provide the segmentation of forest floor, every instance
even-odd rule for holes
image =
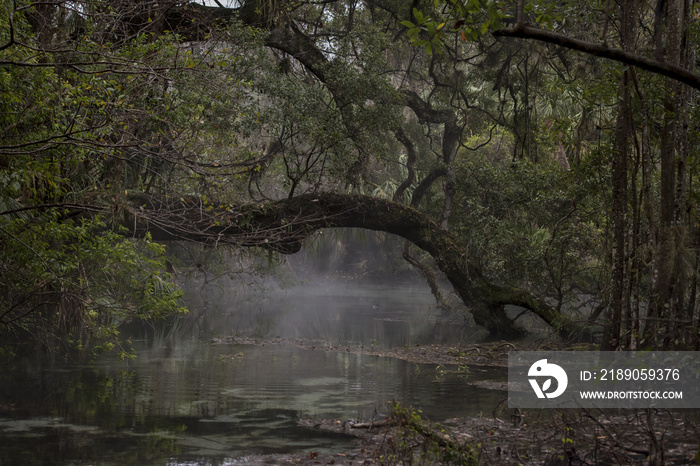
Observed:
[[[374,422],[362,423],[333,419],[301,419],[299,425],[355,436],[355,448],[332,453],[306,452],[301,453],[254,456],[236,459],[234,464],[310,465],[327,464],[357,465],[364,464],[396,465],[401,464],[456,464],[519,465],[534,464],[551,466],[609,464],[652,465],[700,464],[700,412],[696,410],[591,410],[577,409],[555,410],[510,410],[504,402],[482,417],[444,419],[438,423],[424,419],[409,407],[400,407],[391,417]],[[507,352],[514,350],[563,350],[555,344],[519,347],[507,342],[496,342],[458,346],[425,345],[387,349],[363,346],[337,346],[319,341],[277,339],[266,341],[232,338],[225,343],[252,344],[288,344],[314,351],[341,351],[397,358],[417,363],[494,366],[507,367]],[[504,389],[501,382],[493,387],[482,381],[480,387]]]

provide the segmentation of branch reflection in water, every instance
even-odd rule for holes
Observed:
[[[393,399],[420,406],[425,414],[436,419],[487,412],[503,398],[503,392],[474,388],[456,373],[436,377],[436,365],[416,364],[391,358],[344,352],[341,345],[380,348],[432,343],[452,344],[478,336],[478,330],[459,325],[433,308],[433,298],[425,287],[408,284],[400,286],[303,287],[260,294],[225,293],[214,302],[190,302],[190,315],[152,328],[130,328],[138,358],[127,363],[106,359],[89,364],[70,364],[34,357],[24,359],[0,380],[0,433],[5,439],[0,448],[0,464],[13,464],[21,458],[25,464],[40,464],[49,459],[70,463],[79,460],[115,464],[156,463],[175,458],[185,461],[205,458],[213,464],[243,455],[312,450],[320,452],[350,448],[351,437],[297,426],[298,418],[367,419],[386,409],[386,403]],[[224,344],[214,342],[235,335],[255,344]],[[473,369],[468,376],[473,379],[488,378],[495,374]],[[341,347],[338,351],[323,351],[326,345]]]

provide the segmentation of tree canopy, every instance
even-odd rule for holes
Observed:
[[[521,316],[530,312],[564,338],[599,339],[603,348],[697,347],[700,318],[696,303],[700,244],[695,162],[698,16],[693,2],[571,2],[334,0],[328,1],[246,0],[229,5],[174,1],[90,0],[37,2],[20,0],[0,6],[0,333],[6,344],[34,340],[52,349],[65,345],[97,351],[119,347],[118,325],[135,318],[149,319],[183,311],[162,241],[186,241],[236,249],[253,247],[293,254],[320,228],[353,227],[384,231],[406,239],[401,256],[422,272],[439,300],[442,273],[479,324],[498,336],[522,336]]]

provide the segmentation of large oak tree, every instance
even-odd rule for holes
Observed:
[[[574,11],[569,4],[450,2],[451,8],[434,9],[434,4],[353,0],[317,2],[247,1],[231,8],[187,2],[26,2],[4,7],[0,63],[6,83],[21,76],[41,92],[20,93],[6,104],[0,168],[9,182],[1,194],[4,235],[26,248],[24,222],[65,224],[96,215],[129,230],[131,236],[269,248],[286,254],[298,251],[303,241],[320,228],[355,227],[395,233],[428,254],[420,259],[407,245],[403,255],[422,270],[438,293],[433,267],[442,271],[478,322],[494,334],[513,336],[523,332],[505,310],[506,305],[525,307],[564,337],[592,337],[598,311],[580,317],[571,312],[582,297],[591,297],[600,310],[609,309],[605,347],[640,344],[639,303],[652,302],[651,321],[667,318],[696,326],[695,289],[679,288],[679,260],[661,261],[676,244],[663,239],[692,222],[680,205],[691,197],[687,156],[661,162],[661,177],[677,172],[670,189],[662,179],[661,222],[655,223],[653,146],[688,140],[679,129],[681,103],[668,97],[662,134],[636,133],[630,116],[635,106],[646,108],[644,128],[654,128],[655,115],[644,89],[659,87],[657,74],[696,87],[693,59],[667,60],[659,49],[678,56],[668,24],[680,17],[687,45],[691,16],[663,2],[633,11],[607,7],[579,16],[582,26],[564,17]],[[9,286],[11,272],[6,270],[8,296],[2,322],[6,329],[61,302],[60,292],[47,302],[37,298],[46,288],[40,278],[21,293]],[[653,72],[642,77],[627,69],[616,79],[616,61]],[[679,325],[646,326],[671,335]],[[652,236],[659,250],[643,248],[643,238]],[[612,274],[604,273],[608,236]],[[640,49],[640,41],[658,52],[650,59]],[[42,259],[46,252],[37,251],[38,268],[54,269]],[[609,216],[600,210],[601,202],[613,205]],[[563,48],[585,53],[583,57],[562,52]],[[666,96],[676,96],[678,87],[669,86]],[[645,285],[653,276],[669,278]],[[612,59],[603,64],[586,56]],[[599,225],[608,221],[610,235]]]

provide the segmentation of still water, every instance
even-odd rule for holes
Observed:
[[[430,292],[421,284],[383,285],[330,284],[258,293],[236,293],[222,289],[190,290],[190,315],[154,328],[129,328],[138,358],[124,363],[107,358],[88,364],[63,363],[37,357],[20,360],[14,368],[0,368],[0,464],[100,464],[121,465],[146,464],[225,464],[233,459],[252,454],[338,451],[351,446],[351,437],[297,426],[298,418],[367,419],[385,412],[388,401],[397,400],[422,408],[425,415],[438,419],[487,413],[505,397],[505,393],[476,388],[456,373],[445,374],[434,365],[410,363],[392,358],[351,353],[345,350],[358,345],[370,350],[409,345],[468,343],[481,337],[479,331],[436,310]],[[470,368],[468,380],[505,379],[505,371]]]

